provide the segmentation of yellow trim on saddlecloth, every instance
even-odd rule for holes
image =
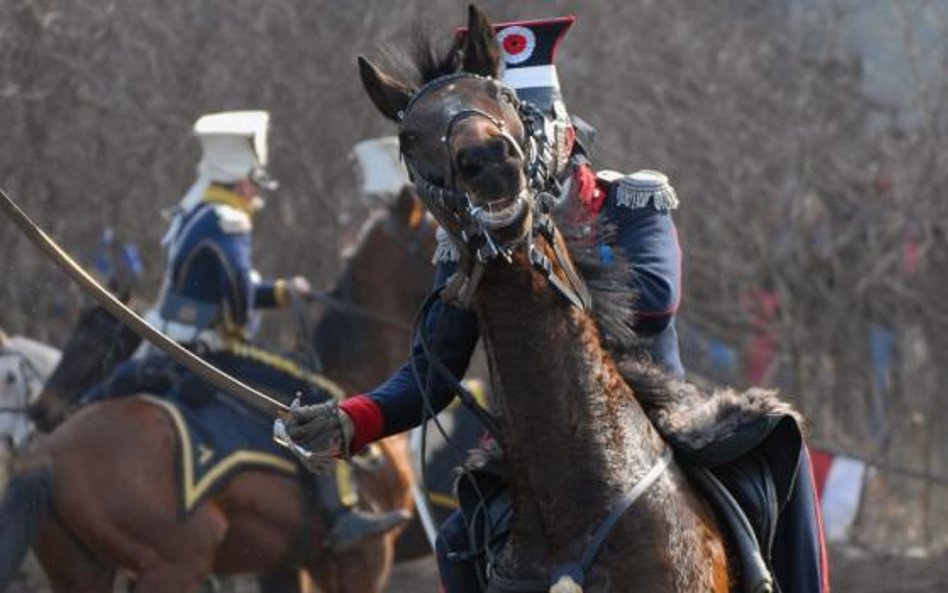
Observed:
[[[138,397],[159,407],[168,413],[178,433],[182,458],[182,485],[184,497],[184,512],[189,513],[210,487],[222,476],[240,464],[251,464],[257,467],[268,467],[290,475],[296,475],[298,471],[297,465],[286,459],[270,454],[257,451],[238,450],[215,464],[201,479],[196,482],[192,455],[193,447],[185,420],[175,405],[154,396],[142,395]]]
[[[353,483],[352,470],[349,464],[343,461],[337,461],[335,470],[336,486],[340,502],[345,506],[351,507],[356,505],[359,501],[358,495],[353,487]]]
[[[429,500],[435,505],[451,509],[456,509],[460,507],[456,498],[447,494],[432,491],[428,493]]]
[[[257,361],[314,385],[323,390],[334,399],[341,400],[345,397],[345,391],[338,385],[326,377],[309,371],[287,358],[253,346],[244,342],[234,341],[226,343],[225,349],[235,355]]]

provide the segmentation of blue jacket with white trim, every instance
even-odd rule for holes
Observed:
[[[234,337],[245,337],[253,309],[281,306],[283,302],[283,281],[260,281],[252,266],[252,226],[249,213],[227,198],[231,194],[213,185],[209,198],[183,215],[176,233],[170,239],[165,283],[155,307],[164,322],[172,321],[183,326],[192,325],[198,330],[213,329]],[[226,199],[213,199],[219,195]]]

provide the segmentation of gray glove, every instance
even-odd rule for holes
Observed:
[[[297,399],[292,403],[286,418],[276,420],[274,426],[274,437],[275,441],[291,450],[310,471],[322,473],[331,472],[339,459],[349,459],[349,452],[354,433],[354,426],[349,416],[333,401],[303,407]]]

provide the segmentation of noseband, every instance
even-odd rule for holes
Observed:
[[[399,131],[403,131],[405,121],[409,119],[413,109],[421,99],[432,92],[456,81],[467,79],[493,82],[500,87],[504,103],[511,106],[524,126],[526,133],[523,145],[507,131],[505,122],[492,114],[476,108],[464,109],[452,115],[440,140],[449,158],[449,178],[447,187],[439,185],[420,174],[412,161],[402,152],[410,177],[422,198],[458,217],[471,216],[474,209],[468,192],[456,189],[456,172],[450,149],[450,142],[456,126],[467,119],[478,117],[486,119],[496,127],[502,137],[525,165],[525,174],[532,189],[539,191],[549,184],[552,156],[546,161],[536,147],[547,145],[542,124],[544,117],[532,104],[520,101],[511,87],[497,80],[475,74],[462,72],[436,78],[423,85],[412,97],[404,109],[398,113]]]
[[[456,298],[461,304],[469,304],[485,264],[500,257],[511,263],[513,246],[525,241],[529,246],[529,258],[531,266],[546,276],[550,283],[574,305],[586,311],[591,305],[588,289],[565,256],[556,237],[557,231],[550,217],[551,210],[562,189],[555,176],[554,130],[539,108],[532,103],[520,100],[513,88],[494,78],[463,72],[435,78],[423,85],[412,97],[397,117],[401,133],[415,106],[424,96],[453,82],[469,79],[494,82],[500,89],[502,104],[513,109],[524,130],[524,138],[519,141],[510,134],[504,121],[495,115],[476,108],[463,109],[452,115],[440,140],[448,157],[449,167],[448,186],[441,185],[422,175],[404,151],[400,154],[418,194],[430,209],[445,213],[452,219],[443,225],[460,249],[466,274],[458,284]],[[457,188],[455,164],[451,154],[450,142],[455,129],[461,122],[475,117],[485,119],[497,128],[501,138],[511,147],[523,164],[527,187],[517,198],[525,200],[533,215],[533,225],[522,235],[501,244],[490,233],[497,230],[482,223],[484,208],[475,206],[469,193]],[[549,258],[533,243],[536,235],[542,235],[550,245],[566,277],[566,283],[558,277]],[[506,228],[522,219],[518,216]]]

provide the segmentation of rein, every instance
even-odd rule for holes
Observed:
[[[333,296],[331,291],[320,291],[307,294],[304,298],[307,302],[313,302],[322,304],[329,308],[334,309],[349,315],[398,329],[408,331],[412,330],[412,325],[405,321],[389,316],[384,315],[372,309]]]

